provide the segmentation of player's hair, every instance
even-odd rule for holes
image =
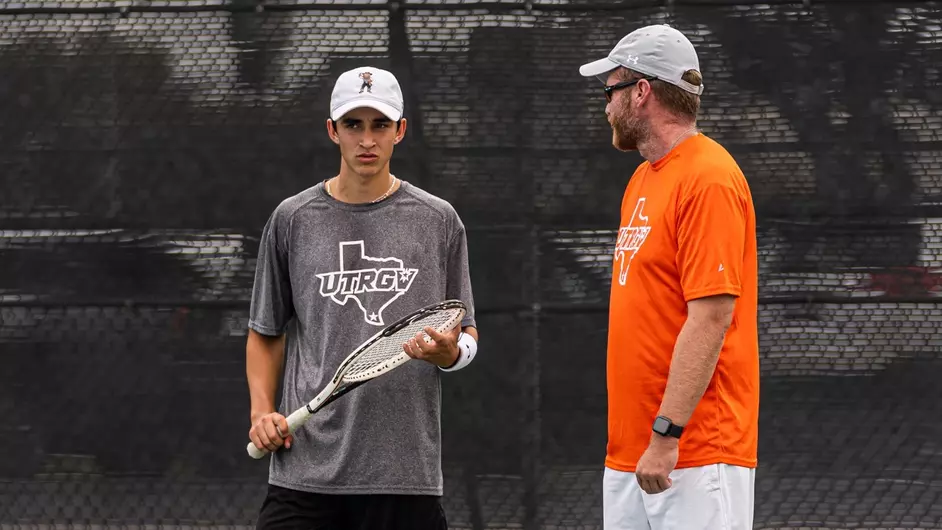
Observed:
[[[678,117],[688,120],[696,120],[700,106],[700,96],[686,91],[675,85],[661,80],[652,80],[651,87],[657,100],[670,112]],[[701,73],[695,70],[687,70],[682,77],[683,80],[695,86],[700,86],[702,82]],[[645,75],[622,67],[620,75],[624,81],[631,81],[645,77]]]

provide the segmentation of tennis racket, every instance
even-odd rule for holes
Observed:
[[[412,359],[403,349],[402,345],[422,330],[426,342],[432,342],[431,338],[423,331],[425,327],[430,327],[441,333],[447,332],[460,323],[466,312],[466,305],[458,300],[449,300],[419,309],[381,330],[358,347],[341,363],[333,378],[313,400],[293,412],[286,418],[290,435],[294,433],[307,419],[319,410],[351,390],[396,368]],[[248,454],[257,460],[269,452],[260,450],[250,441],[247,447]]]

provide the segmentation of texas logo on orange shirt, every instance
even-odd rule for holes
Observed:
[[[620,271],[618,279],[620,285],[625,285],[629,268],[632,260],[645,241],[652,227],[648,226],[648,218],[642,212],[646,200],[643,196],[638,201],[628,224],[619,230],[614,257],[615,262],[619,263]],[[626,258],[626,253],[630,253]]]

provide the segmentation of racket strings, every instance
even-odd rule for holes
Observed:
[[[343,378],[347,380],[358,379],[364,376],[371,375],[375,371],[386,371],[384,364],[402,355],[402,361],[408,360],[402,345],[421,331],[423,338],[428,341],[432,340],[424,332],[424,327],[430,327],[440,332],[453,328],[461,317],[463,311],[459,309],[449,309],[433,313],[422,319],[409,323],[390,336],[385,337],[368,347],[362,354],[352,361]]]

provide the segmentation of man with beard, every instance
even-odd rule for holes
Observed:
[[[757,464],[759,373],[757,326],[757,255],[755,216],[749,185],[734,159],[722,146],[697,130],[696,121],[703,89],[698,57],[692,44],[681,32],[664,25],[644,26],[623,38],[605,58],[581,66],[580,74],[603,81],[614,146],[621,151],[637,150],[645,160],[630,178],[621,205],[621,222],[615,249],[610,303],[607,381],[609,399],[608,441],[603,480],[603,517],[605,530],[745,530],[753,528],[754,471]]]

